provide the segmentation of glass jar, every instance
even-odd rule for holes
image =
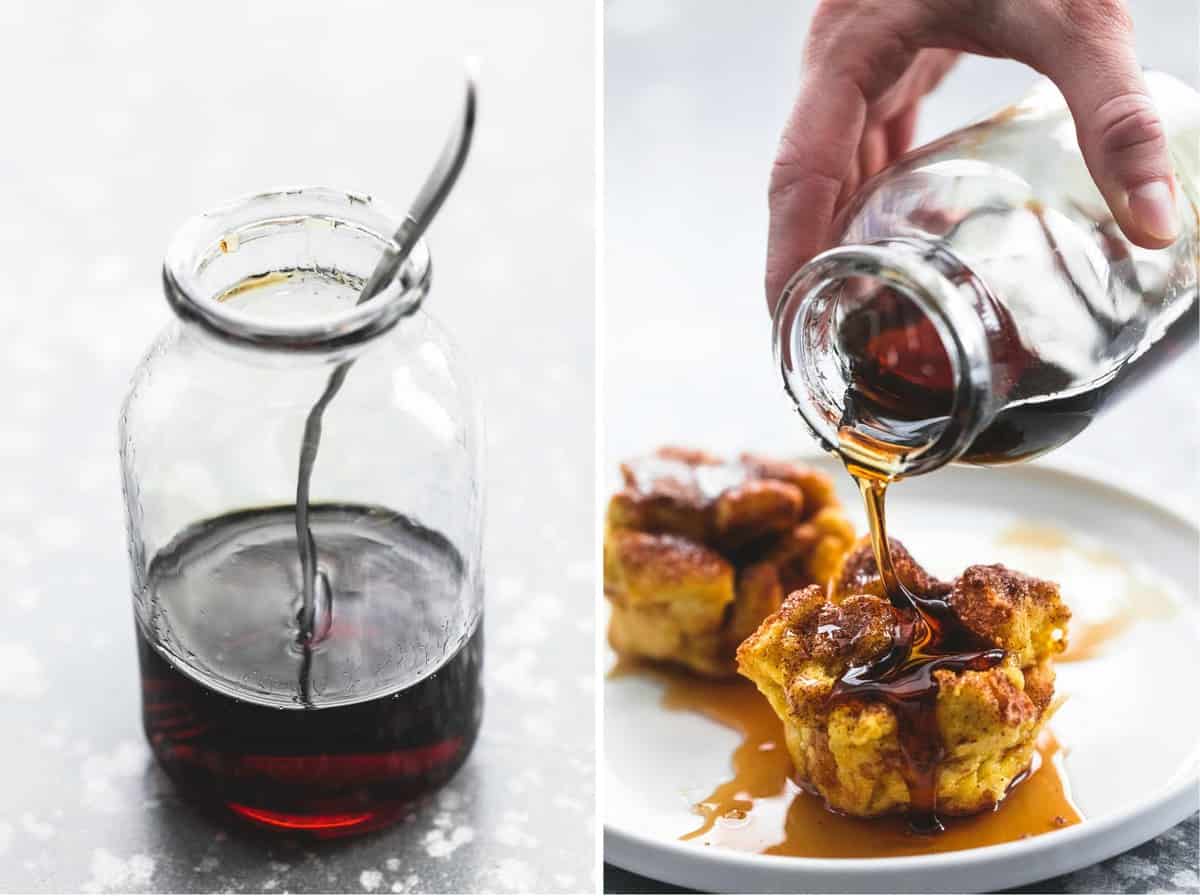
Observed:
[[[421,308],[432,278],[430,255],[421,244],[386,289],[359,306],[357,296],[400,221],[367,197],[304,187],[234,201],[187,223],[171,244],[163,269],[164,292],[177,318],[164,330],[136,371],[120,416],[120,444],[146,734],[161,765],[185,792],[266,826],[331,835],[367,830],[394,820],[412,798],[446,781],[467,757],[481,721],[482,626],[480,426],[468,383],[447,333]],[[301,445],[307,427],[316,451],[307,500],[299,489]],[[312,546],[312,577],[305,579],[302,547]]]
[[[1084,165],[1067,105],[1050,82],[1042,82],[1019,104],[907,155],[866,183],[839,217],[835,247],[811,260],[792,277],[774,315],[774,348],[787,391],[819,442],[851,461],[892,477],[928,471],[953,460],[989,465],[1021,461],[1059,446],[1083,430],[1106,401],[1193,340],[1197,321],[1197,218],[1200,201],[1200,95],[1171,76],[1149,72],[1146,79],[1165,125],[1177,179],[1182,233],[1172,246],[1155,252],[1135,246],[1123,236]]]

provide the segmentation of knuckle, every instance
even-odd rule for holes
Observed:
[[[771,207],[783,206],[797,195],[814,198],[826,198],[831,195],[835,198],[841,193],[843,178],[831,173],[812,168],[802,157],[793,156],[791,159],[779,158],[772,167],[768,188],[768,197]]]
[[[1143,93],[1128,92],[1109,99],[1098,108],[1095,115],[1099,129],[1099,144],[1101,151],[1107,155],[1120,157],[1143,156],[1164,150],[1166,143],[1164,127],[1151,99]]]
[[[1093,36],[1098,32],[1108,34],[1133,32],[1133,22],[1124,0],[1058,0],[1062,21],[1074,32],[1083,36]]]

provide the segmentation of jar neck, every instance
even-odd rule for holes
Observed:
[[[776,309],[773,325],[775,359],[788,392],[809,429],[826,449],[839,454],[844,461],[881,477],[896,478],[927,472],[961,457],[999,409],[1004,386],[992,365],[1000,311],[981,280],[948,247],[930,240],[895,237],[866,244],[841,245],[816,257],[792,276]]]
[[[400,221],[367,197],[316,187],[281,190],[238,199],[191,219],[179,231],[170,245],[163,267],[164,292],[170,306],[188,330],[232,348],[261,355],[336,358],[352,355],[419,309],[430,288],[432,266],[428,249],[420,242],[393,278],[373,297],[359,305],[358,294],[384,252],[396,249],[391,235]]]

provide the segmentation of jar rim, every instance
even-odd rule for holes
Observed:
[[[380,253],[399,248],[392,235],[402,219],[368,195],[317,186],[285,187],[232,199],[188,219],[174,234],[165,256],[162,274],[167,302],[183,321],[194,324],[223,341],[262,349],[295,352],[325,352],[359,345],[385,332],[418,309],[430,289],[432,259],[425,241],[418,241],[406,261],[384,288],[366,301],[309,320],[275,320],[241,311],[222,301],[200,281],[207,263],[220,255],[237,249],[240,233],[254,227],[321,221],[333,227],[349,227],[380,242]]]
[[[927,472],[959,458],[987,422],[993,410],[990,350],[982,322],[970,304],[943,273],[925,261],[920,247],[950,255],[945,247],[922,247],[909,240],[897,239],[876,243],[840,245],[819,255],[798,270],[788,282],[774,313],[772,330],[774,358],[787,393],[806,424],[825,449],[842,454],[844,460],[871,468],[880,460],[872,452],[864,453],[852,442],[844,445],[840,438],[837,399],[822,392],[826,386],[817,372],[818,361],[807,350],[806,336],[823,329],[838,302],[836,286],[853,277],[873,278],[907,296],[930,320],[948,358],[954,382],[950,409],[940,430],[922,446],[894,446],[893,469],[876,471],[893,478]]]

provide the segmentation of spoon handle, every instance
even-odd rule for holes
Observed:
[[[436,164],[428,176],[411,207],[407,216],[394,235],[395,246],[388,247],[360,293],[357,304],[361,304],[377,294],[393,277],[406,260],[451,191],[466,161],[474,130],[476,113],[476,84],[472,71],[467,71],[463,109],[457,124],[448,137]]]

